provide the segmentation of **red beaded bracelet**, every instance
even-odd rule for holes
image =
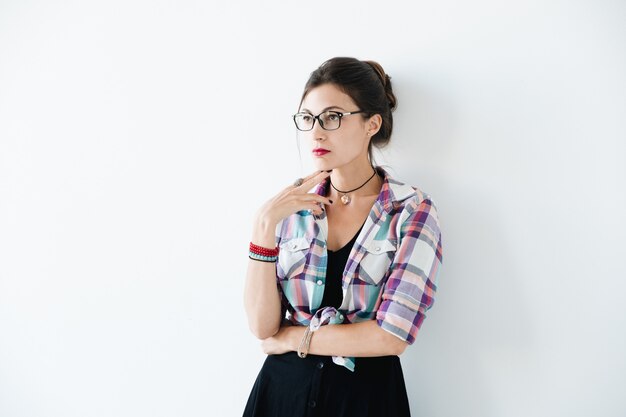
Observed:
[[[273,249],[268,248],[256,245],[251,242],[250,241],[250,246],[249,250],[254,253],[259,255],[266,256],[277,256],[279,252],[279,247],[277,246]]]

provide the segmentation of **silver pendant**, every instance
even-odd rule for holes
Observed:
[[[347,205],[351,201],[350,197],[346,194],[345,194],[341,196],[341,200],[344,205]]]

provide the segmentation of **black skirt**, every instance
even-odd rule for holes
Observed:
[[[296,351],[283,354],[267,356],[253,386],[242,417],[410,417],[410,409],[403,374],[399,357],[395,355],[372,357],[355,357],[355,372],[332,362],[332,357],[309,354],[304,358],[298,357]]]

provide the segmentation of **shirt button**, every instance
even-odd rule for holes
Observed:
[[[341,314],[339,314],[338,317],[340,320],[343,320],[343,315]]]
[[[378,252],[382,249],[380,247],[376,247],[375,250],[377,252]]]
[[[314,408],[316,405],[316,401],[314,400],[310,400],[309,402],[309,406],[312,408]]]
[[[321,279],[317,281],[317,284],[321,286],[323,283],[323,282]]]
[[[317,367],[319,369],[323,368],[324,364],[323,362],[318,362]]]

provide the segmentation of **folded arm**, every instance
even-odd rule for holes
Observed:
[[[312,334],[308,353],[317,355],[355,357],[364,357],[394,355],[401,355],[408,344],[403,340],[380,327],[374,319],[357,323],[324,325]],[[262,341],[264,352],[268,354],[279,354],[289,351],[297,351],[305,332],[305,326],[284,326],[273,336]]]

